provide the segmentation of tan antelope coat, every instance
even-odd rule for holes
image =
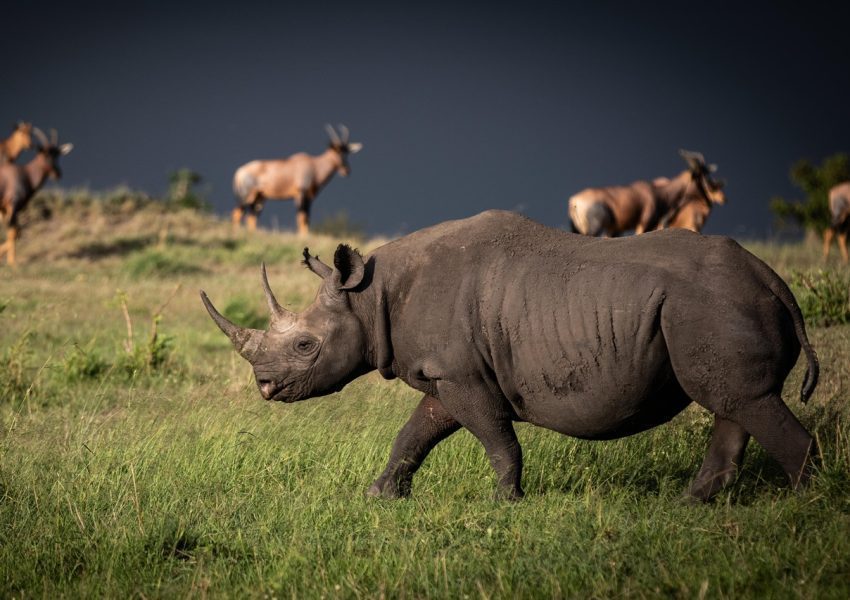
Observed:
[[[825,261],[828,257],[832,240],[836,236],[843,263],[850,262],[848,255],[847,242],[847,237],[850,232],[850,182],[842,182],[829,190],[829,205],[831,216],[831,225],[824,231],[824,239],[823,254]]]
[[[233,225],[238,227],[244,215],[249,230],[254,230],[265,201],[272,199],[293,199],[297,210],[296,221],[299,235],[304,236],[309,233],[309,222],[311,205],[322,188],[338,173],[344,177],[349,175],[348,155],[356,153],[362,148],[362,144],[348,142],[348,129],[341,125],[339,135],[332,127],[327,126],[331,146],[323,153],[315,156],[304,153],[297,153],[283,159],[252,161],[240,167],[234,174],[233,188],[239,202],[232,214]]]
[[[0,163],[11,162],[15,162],[22,151],[32,148],[32,123],[19,122],[15,126],[11,135],[4,140],[0,141]]]

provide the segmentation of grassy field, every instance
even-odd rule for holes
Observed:
[[[691,408],[669,425],[617,442],[584,442],[525,425],[517,428],[525,452],[524,501],[515,504],[493,501],[494,477],[480,445],[464,431],[439,445],[415,479],[413,498],[400,501],[365,499],[364,491],[383,468],[394,437],[420,396],[402,384],[367,375],[334,396],[293,405],[263,403],[253,383],[249,366],[237,356],[203,310],[196,291],[202,286],[225,313],[245,324],[262,325],[265,314],[257,267],[265,259],[281,303],[298,310],[313,300],[318,280],[299,265],[301,242],[285,233],[232,234],[225,223],[190,212],[171,212],[118,200],[74,209],[53,208],[53,219],[30,222],[19,245],[20,268],[0,270],[0,591],[1,597],[487,597],[758,597],[848,598],[850,583],[850,325],[811,328],[810,336],[822,360],[821,383],[805,408],[796,400],[804,366],[798,365],[786,385],[787,403],[819,439],[824,461],[810,488],[798,494],[786,490],[781,470],[752,441],[741,480],[710,505],[688,506],[678,498],[703,459],[711,422],[704,410]],[[784,275],[821,267],[816,246],[749,246]],[[338,241],[318,236],[309,240],[310,249],[327,258]],[[357,244],[366,251],[381,241]]]

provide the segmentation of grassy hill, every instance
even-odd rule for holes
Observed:
[[[230,224],[200,212],[175,210],[138,194],[120,191],[95,199],[85,194],[46,197],[31,208],[19,247],[20,268],[0,273],[0,596],[203,597],[207,596],[298,597],[595,597],[628,596],[845,598],[850,591],[850,325],[809,328],[822,365],[821,383],[807,407],[796,401],[804,365],[797,366],[785,389],[788,405],[818,437],[824,462],[811,487],[799,494],[785,490],[783,474],[753,441],[740,482],[710,506],[682,505],[678,496],[697,470],[707,447],[711,419],[694,407],[666,426],[617,442],[584,442],[526,425],[517,426],[527,461],[523,481],[528,497],[515,505],[492,500],[495,479],[479,444],[464,431],[445,441],[434,452],[415,479],[413,498],[402,501],[367,500],[362,493],[383,468],[392,441],[420,396],[402,384],[367,375],[333,396],[293,405],[268,404],[259,399],[250,370],[208,318],[197,296],[202,287],[226,314],[244,325],[263,326],[266,316],[259,280],[259,262],[264,259],[281,303],[296,311],[310,303],[318,280],[299,265],[303,242],[287,232],[232,233]],[[818,296],[819,255],[816,246],[748,245],[789,279],[799,270],[797,293]],[[305,243],[326,259],[340,240],[316,235]],[[830,275],[842,286],[848,273],[833,262]],[[355,242],[366,252],[383,241]]]

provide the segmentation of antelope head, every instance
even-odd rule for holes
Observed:
[[[45,134],[37,127],[33,127],[32,131],[38,141],[36,148],[39,156],[46,161],[46,173],[50,178],[57,179],[61,178],[61,171],[58,165],[58,157],[69,154],[73,148],[73,144],[67,143],[59,145],[58,138],[58,134],[55,129],[51,129],[51,136],[49,140]]]
[[[717,171],[717,164],[707,164],[702,153],[683,150],[679,150],[680,154],[687,164],[691,175],[692,180],[697,186],[703,190],[707,200],[713,204],[723,205],[726,201],[725,193],[723,189],[725,185],[725,181],[715,179],[710,175]]]
[[[358,153],[362,148],[362,143],[352,142],[349,141],[350,132],[345,125],[339,125],[339,131],[329,124],[325,126],[330,142],[330,148],[337,152],[340,158],[340,164],[336,171],[343,177],[350,175],[350,167],[348,163],[348,155]]]

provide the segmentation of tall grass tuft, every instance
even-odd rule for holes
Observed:
[[[810,325],[825,327],[843,324],[850,322],[850,275],[845,275],[833,270],[820,270],[806,273],[800,272],[792,273],[791,283],[801,309],[806,320]]]
[[[32,350],[30,344],[31,331],[26,331],[0,355],[0,404],[6,403],[15,404],[21,401],[34,385],[34,380],[30,375],[29,360],[32,356]]]

